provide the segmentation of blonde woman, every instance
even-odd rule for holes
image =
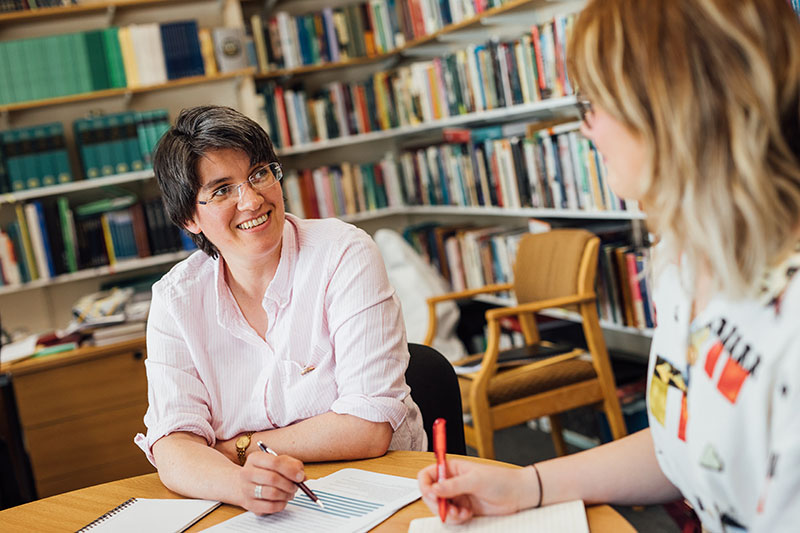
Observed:
[[[597,449],[511,471],[451,460],[452,478],[437,483],[434,465],[419,472],[419,483],[426,503],[435,511],[437,497],[452,498],[448,521],[462,522],[477,514],[502,514],[572,499],[595,503],[646,504],[686,498],[708,531],[796,531],[800,522],[800,343],[800,93],[800,23],[785,0],[590,0],[575,26],[570,49],[571,75],[581,90],[582,131],[601,150],[611,171],[610,184],[618,195],[642,201],[650,229],[657,237],[654,295],[658,317],[648,369],[648,429]]]

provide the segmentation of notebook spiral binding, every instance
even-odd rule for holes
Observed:
[[[136,500],[136,498],[130,498],[104,514],[93,521],[87,525],[77,531],[76,533],[81,533],[86,532],[91,530],[105,521],[111,518],[120,512],[133,504]]]

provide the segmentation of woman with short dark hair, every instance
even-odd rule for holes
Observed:
[[[137,435],[136,442],[159,471],[160,478],[172,490],[190,497],[225,501],[261,514],[280,511],[296,492],[294,482],[304,479],[302,461],[330,461],[380,456],[388,449],[426,450],[426,440],[419,411],[411,398],[404,377],[409,357],[400,307],[375,244],[365,232],[338,220],[302,220],[285,213],[281,186],[282,169],[266,133],[253,120],[227,107],[207,106],[184,110],[159,143],[154,159],[154,169],[171,221],[188,231],[201,250],[180,263],[155,284],[147,330],[149,406],[145,419],[147,435]],[[258,451],[259,439],[282,455],[277,457]]]

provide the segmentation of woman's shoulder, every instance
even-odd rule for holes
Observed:
[[[202,251],[198,250],[185,259],[176,264],[154,284],[152,289],[154,294],[160,294],[168,299],[172,299],[194,293],[198,286],[204,286],[214,279],[214,271],[218,262]]]
[[[301,247],[343,248],[354,242],[372,242],[371,237],[360,228],[336,218],[314,219],[301,219],[287,213],[287,221],[291,223],[297,228],[298,242]]]

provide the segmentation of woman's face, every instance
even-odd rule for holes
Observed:
[[[247,180],[263,163],[251,166],[249,157],[244,151],[233,149],[219,149],[208,152],[199,159],[197,171],[200,179],[201,188],[198,194],[198,201],[208,201],[214,191],[225,185],[242,185],[230,203],[212,201],[204,205],[197,205],[194,217],[186,226],[187,230],[196,234],[201,232],[215,245],[226,262],[239,264],[255,261],[279,261],[285,213],[281,186],[277,184],[257,192]]]
[[[581,126],[581,133],[592,141],[603,157],[609,171],[608,176],[609,185],[616,195],[626,199],[641,200],[641,174],[644,168],[645,154],[645,148],[643,140],[636,134],[601,108],[593,104],[592,110],[587,112]]]

